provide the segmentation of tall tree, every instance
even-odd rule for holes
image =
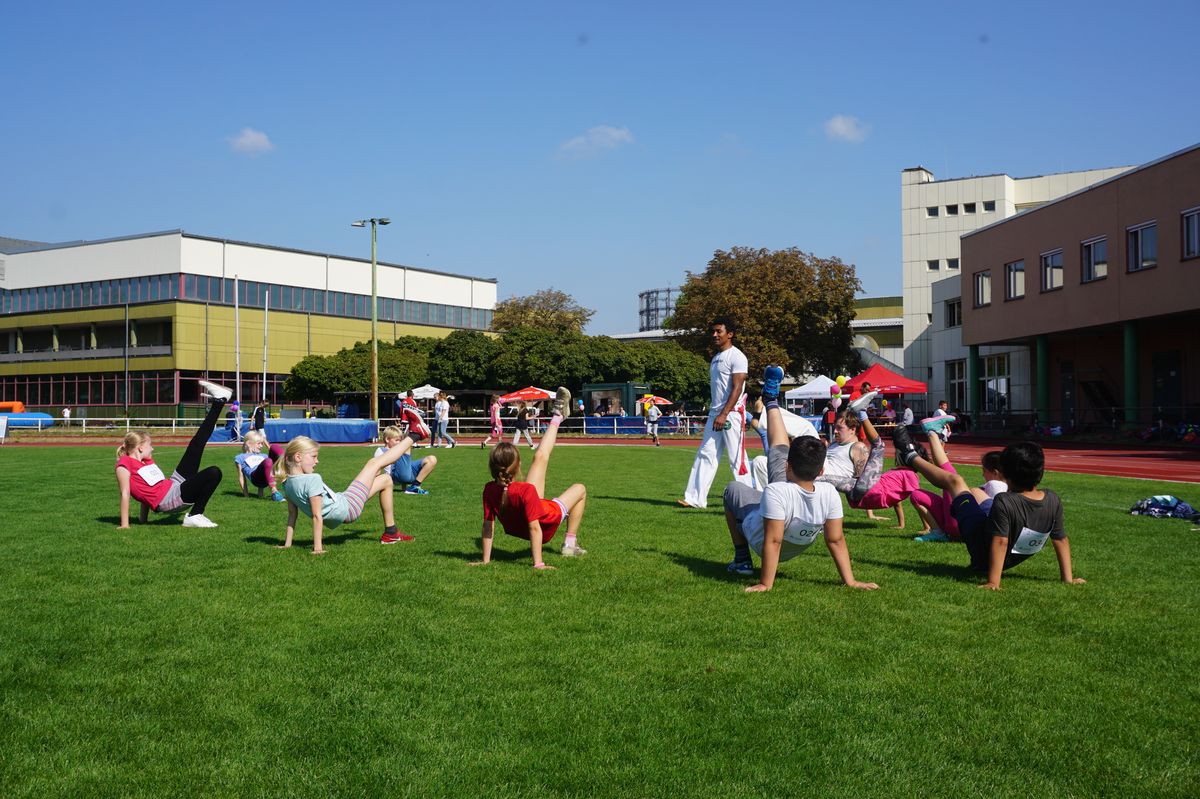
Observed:
[[[499,345],[496,339],[476,330],[456,330],[436,343],[429,357],[429,382],[440,387],[453,389],[488,388],[496,386],[492,372],[492,368],[498,353]]]
[[[734,342],[749,358],[752,374],[773,363],[782,365],[789,374],[837,373],[852,362],[850,323],[854,316],[854,294],[862,288],[853,266],[835,258],[823,259],[795,248],[775,251],[734,246],[730,251],[717,250],[703,273],[689,273],[673,315],[665,321],[668,329],[679,332],[678,341],[693,353],[712,355],[708,325],[715,316],[730,316],[740,328]]]
[[[493,330],[503,333],[520,328],[542,329],[560,333],[580,333],[594,314],[593,310],[581,306],[569,294],[550,288],[525,296],[514,296],[499,302],[495,306],[492,323]]]

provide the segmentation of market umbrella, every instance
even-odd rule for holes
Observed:
[[[554,393],[541,388],[530,386],[499,397],[501,403],[507,403],[519,401],[538,401],[550,399],[554,397]]]

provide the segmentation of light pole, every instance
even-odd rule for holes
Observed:
[[[364,227],[369,223],[371,227],[371,329],[372,349],[371,372],[371,402],[370,419],[378,421],[378,356],[377,305],[377,277],[376,236],[377,226],[390,224],[390,218],[372,218],[354,221],[350,224],[355,227]]]

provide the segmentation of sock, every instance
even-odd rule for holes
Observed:
[[[748,543],[746,544],[738,545],[734,545],[735,554],[734,561],[737,563],[751,563],[750,549]]]
[[[413,482],[409,485],[412,487],[420,488],[421,484],[421,480],[418,480]]]
[[[563,415],[556,414],[550,418],[549,425],[553,427],[558,427],[563,420]]]
[[[764,408],[768,410],[772,408],[779,409],[777,398],[768,400],[764,404]]]
[[[394,524],[385,526],[384,534],[395,534],[397,531],[397,526]]]
[[[565,538],[564,543],[564,548],[570,548],[576,546],[576,535],[568,533]]]

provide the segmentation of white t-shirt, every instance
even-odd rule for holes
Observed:
[[[711,393],[710,414],[715,416],[723,410],[730,397],[733,381],[733,375],[738,374],[748,374],[748,361],[743,352],[734,345],[727,349],[717,353],[711,361],[710,370],[710,385]]]
[[[906,425],[912,425],[914,421],[914,416],[913,412],[911,408],[905,408],[903,412],[902,420],[902,424]]]
[[[449,410],[449,402],[445,400],[440,400],[435,403],[435,418],[439,421],[448,420]]]
[[[789,436],[794,439],[804,436],[819,437],[815,428],[808,420],[803,417],[781,408],[780,413]],[[769,430],[768,419],[768,411],[764,408],[759,417],[759,424],[765,430]]]
[[[855,467],[850,455],[850,451],[856,441],[841,445],[835,441],[828,446],[824,469],[824,475],[832,477],[855,477]]]
[[[755,552],[761,556],[765,535],[765,519],[782,520],[784,524],[784,542],[781,551],[781,561],[793,557],[811,546],[823,531],[826,520],[843,518],[843,509],[840,496],[831,484],[815,482],[813,491],[809,491],[792,482],[775,482],[767,485],[758,509],[750,512],[742,522],[742,531]]]
[[[1007,491],[1007,485],[1004,481],[994,480],[989,480],[983,484],[982,489],[989,497],[994,498],[997,494],[1002,493]]]
[[[647,424],[653,424],[657,423],[662,413],[656,405],[651,405],[648,409],[646,414]]]

